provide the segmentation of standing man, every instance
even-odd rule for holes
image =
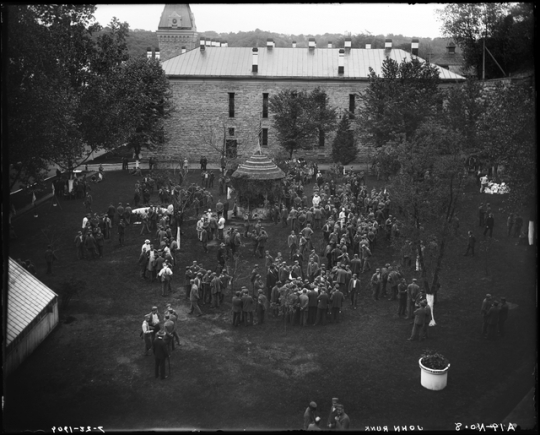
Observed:
[[[357,277],[357,273],[354,273],[351,280],[349,282],[348,291],[350,295],[351,301],[351,305],[355,311],[357,308],[357,304],[358,294],[360,290],[360,281]]]
[[[268,301],[262,289],[258,289],[257,308],[257,312],[258,322],[259,324],[263,324],[265,320],[267,308],[268,308]]]
[[[337,407],[336,426],[336,430],[348,430],[350,426],[350,420],[347,414],[345,413],[343,405],[338,405]]]
[[[494,301],[491,307],[488,312],[488,336],[487,338],[491,340],[496,338],[497,331],[498,327],[500,310],[498,306],[498,301]]]
[[[312,401],[307,408],[304,414],[304,420],[303,429],[306,430],[309,428],[310,424],[315,424],[316,418],[317,405],[316,403]]]
[[[407,290],[408,286],[407,286],[405,278],[402,278],[400,283],[398,285],[398,297],[397,295],[399,302],[398,313],[398,317],[405,316],[406,314],[407,300],[407,296],[408,292]]]
[[[300,294],[299,299],[300,308],[301,316],[301,324],[304,328],[306,326],[308,322],[309,308],[309,297],[307,293],[307,289],[303,289],[302,294]]]
[[[150,318],[151,318],[150,314],[147,314],[142,324],[142,332],[145,345],[145,356],[149,355],[148,351],[152,348],[153,344],[153,340],[152,335],[153,329],[150,325]]]
[[[165,295],[166,290],[168,294],[172,293],[171,285],[170,282],[172,278],[173,273],[168,262],[166,260],[163,264],[163,266],[159,272],[158,275],[160,277],[162,285],[162,297],[166,296]]]
[[[124,221],[124,219],[120,219],[120,221],[117,228],[119,239],[120,246],[124,246],[125,242],[125,231],[126,225]]]
[[[197,285],[195,284],[195,280],[191,278],[190,282],[191,286],[190,296],[189,294],[191,305],[191,309],[188,313],[188,314],[193,314],[194,310],[197,314],[197,318],[198,317],[202,316],[202,313],[198,304],[199,296],[199,289]]]
[[[372,291],[372,296],[374,300],[378,301],[379,299],[379,294],[382,281],[381,273],[379,268],[377,268],[375,273],[373,274],[371,279]]]
[[[289,236],[288,237],[288,245],[290,252],[290,260],[292,260],[293,254],[296,252],[298,240],[294,230],[293,230]]]
[[[412,283],[408,285],[407,290],[407,304],[408,308],[407,315],[406,319],[411,319],[412,317],[415,304],[417,296],[418,296],[420,288],[417,284],[417,279],[413,277],[412,282]]]
[[[55,254],[51,247],[51,245],[48,245],[46,250],[45,253],[45,257],[47,264],[47,272],[45,272],[49,275],[52,274],[52,267],[53,261],[58,260],[58,259]]]
[[[344,297],[342,292],[340,291],[338,287],[336,287],[336,289],[332,294],[330,298],[330,301],[332,305],[332,321],[335,323],[339,323],[339,314],[341,311],[341,309],[343,302]]]
[[[164,330],[162,330],[157,333],[157,337],[153,344],[153,351],[155,358],[155,374],[156,380],[159,376],[162,379],[166,379],[165,370],[165,362],[169,355],[165,338],[166,334]]]
[[[244,294],[242,298],[241,297],[243,313],[244,321],[244,326],[248,326],[248,324],[254,325],[253,324],[253,313],[255,309],[253,297],[247,292],[244,292]]]
[[[423,303],[419,308],[414,311],[414,318],[413,327],[412,331],[411,336],[408,340],[409,341],[415,341],[419,339],[419,333],[422,328],[424,324],[426,312]]]
[[[239,326],[241,318],[242,308],[241,292],[237,291],[235,295],[232,299],[233,322],[234,327]]]
[[[486,294],[486,296],[482,303],[481,310],[482,317],[483,321],[482,332],[482,336],[487,339],[488,327],[488,314],[492,304],[492,299],[490,294]]]
[[[326,322],[326,315],[328,308],[328,295],[325,291],[324,287],[320,287],[320,293],[317,299],[318,303],[317,308],[317,315],[316,320],[314,325],[318,325],[321,322],[324,326]]]

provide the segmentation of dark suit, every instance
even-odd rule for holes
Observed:
[[[422,328],[424,324],[426,313],[426,312],[425,308],[419,308],[414,311],[414,322],[411,336],[409,340],[411,341],[418,340],[419,337],[419,333]]]
[[[343,302],[344,297],[342,292],[338,290],[331,295],[330,299],[332,306],[332,316],[333,322],[339,323],[339,313],[341,309]]]
[[[351,301],[351,305],[355,307],[356,309],[357,305],[357,301],[358,293],[360,290],[360,280],[358,279],[354,280],[354,278],[349,281],[349,283],[348,290],[350,295]]]
[[[322,292],[318,297],[317,315],[315,323],[316,326],[321,321],[323,325],[325,325],[326,317],[326,313],[328,309],[328,302],[329,298],[327,293],[326,292]]]
[[[153,351],[155,358],[155,378],[161,377],[161,379],[165,379],[165,362],[169,355],[166,342],[162,335],[158,335],[156,339],[153,344]]]

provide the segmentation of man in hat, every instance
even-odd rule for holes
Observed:
[[[165,338],[166,334],[165,331],[159,331],[156,338],[153,343],[153,351],[155,358],[155,376],[156,378],[160,377],[162,380],[166,378],[165,371],[165,362],[169,355]]]
[[[152,315],[148,314],[144,316],[144,320],[142,324],[142,338],[144,339],[145,347],[145,356],[149,355],[148,351],[152,348],[153,342],[153,327],[150,326],[151,316]]]
[[[343,405],[338,404],[336,407],[337,414],[335,418],[336,422],[335,430],[348,430],[350,426],[350,420],[347,414],[345,413]]]
[[[309,297],[307,293],[307,289],[304,288],[299,296],[299,301],[301,316],[301,324],[303,327],[307,326],[309,313]]]
[[[46,250],[45,253],[45,257],[47,264],[47,274],[52,274],[52,265],[54,261],[58,259],[52,249],[51,245],[48,245]]]
[[[290,260],[292,260],[293,256],[297,249],[298,239],[295,233],[295,231],[291,231],[291,233],[288,237],[287,241],[290,252]]]
[[[260,324],[264,323],[268,306],[268,300],[262,289],[258,289],[257,308],[257,313],[258,323]]]
[[[244,289],[244,293],[241,299],[242,303],[243,316],[244,322],[244,326],[248,326],[248,324],[253,325],[253,313],[255,309],[255,305],[252,297],[247,291],[247,289]]]
[[[320,424],[321,418],[317,416],[315,419],[314,423],[312,423],[308,426],[307,431],[321,431]]]
[[[177,345],[180,345],[179,338],[178,333],[177,335],[175,324],[177,320],[177,316],[175,312],[169,303],[165,312],[165,316],[164,329],[166,333],[166,339],[167,344],[171,343],[171,349],[174,350],[174,342],[176,341]]]
[[[74,245],[75,243],[76,249],[77,257],[79,260],[84,258],[84,238],[82,232],[83,231],[78,231],[78,232],[74,240]]]
[[[420,303],[420,307],[414,311],[414,318],[413,327],[412,331],[411,336],[407,341],[415,341],[419,339],[419,333],[423,326],[425,321],[425,314],[426,316],[425,306],[428,304],[425,300]]]
[[[172,277],[173,273],[170,267],[170,265],[166,260],[163,264],[163,266],[159,272],[158,275],[161,281],[162,285],[162,296],[165,296],[165,293],[172,293],[171,284],[170,284]]]
[[[195,279],[191,279],[190,282],[191,288],[189,296],[191,304],[191,309],[188,313],[188,314],[193,314],[194,310],[197,314],[197,318],[198,317],[202,316],[202,313],[198,304],[199,298],[199,289],[196,283],[195,284]]]
[[[150,320],[149,324],[152,329],[152,340],[156,339],[155,338],[156,333],[160,330],[160,319],[157,306],[152,306],[152,310],[150,314],[149,312]]]
[[[398,285],[398,301],[399,299],[398,316],[401,317],[402,315],[406,315],[407,301],[407,294],[408,294],[407,290],[408,286],[407,286],[405,278],[402,278],[400,283]]]
[[[326,315],[328,308],[328,304],[329,298],[326,292],[324,287],[319,287],[320,294],[317,298],[318,305],[317,306],[317,314],[316,319],[314,325],[318,325],[321,322],[325,326],[326,319]]]
[[[312,401],[306,409],[305,413],[304,414],[304,419],[303,430],[307,430],[310,425],[310,424],[314,424],[317,417],[316,414],[317,409],[317,405],[316,403]]]
[[[239,325],[241,320],[242,307],[241,292],[237,291],[233,297],[232,300],[233,323],[234,328],[235,327]]]
[[[374,300],[378,300],[382,281],[381,273],[379,268],[377,268],[371,279],[372,291],[372,296]]]
[[[335,290],[330,297],[330,301],[332,309],[332,321],[335,323],[339,323],[339,314],[341,310],[343,303],[344,297],[337,284]]]
[[[472,231],[468,231],[468,242],[466,251],[464,255],[464,256],[468,256],[469,255],[469,251],[471,251],[473,258],[474,256],[474,251],[476,240],[476,239],[473,234]]]
[[[330,429],[335,429],[336,427],[337,407],[339,398],[332,398],[332,404],[330,412],[327,423],[327,427]]]
[[[412,283],[408,285],[407,290],[407,304],[408,308],[407,315],[406,319],[411,319],[412,317],[415,305],[416,299],[419,293],[420,289],[418,285],[417,284],[417,279],[413,277],[412,282]]]
[[[492,298],[490,294],[486,294],[486,296],[482,303],[481,310],[482,317],[483,321],[482,332],[482,336],[487,339],[488,327],[488,313],[491,307],[492,303]]]
[[[351,300],[351,305],[356,311],[357,307],[358,294],[360,290],[360,281],[357,277],[357,273],[354,273],[351,280],[349,282],[348,290]]]

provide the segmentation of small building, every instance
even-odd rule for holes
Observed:
[[[456,46],[453,41],[449,41],[446,47],[446,52],[432,58],[430,62],[451,72],[462,76],[469,77],[475,76],[475,72],[474,68],[465,68],[465,61],[462,54],[458,51]]]
[[[59,320],[58,301],[58,295],[10,257],[8,263],[8,284],[6,336],[4,358],[4,372],[7,376],[14,371],[44,340],[57,325]]]

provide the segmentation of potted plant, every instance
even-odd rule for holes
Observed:
[[[445,388],[447,384],[447,376],[450,365],[449,360],[439,353],[426,349],[419,359],[419,365],[421,369],[421,385],[430,390],[441,390]]]

